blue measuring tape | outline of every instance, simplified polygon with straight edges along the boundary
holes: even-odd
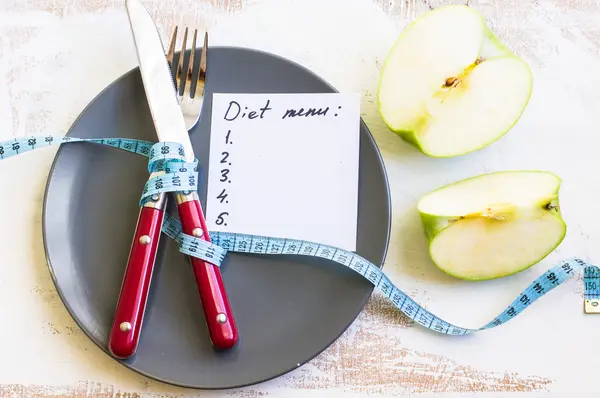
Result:
[[[514,318],[537,300],[578,273],[584,273],[584,309],[586,313],[600,313],[600,269],[578,258],[566,259],[549,269],[536,279],[507,307],[486,325],[476,329],[466,328],[451,324],[430,312],[393,284],[387,276],[375,265],[356,253],[332,246],[309,241],[224,232],[210,232],[212,243],[184,234],[178,220],[166,214],[161,231],[179,243],[179,252],[196,257],[220,266],[228,252],[260,254],[315,256],[328,259],[351,269],[365,278],[409,318],[426,328],[448,335],[464,335],[500,326]],[[183,147],[177,143],[156,143],[140,140],[118,138],[100,139],[85,139],[73,137],[33,136],[0,142],[0,160],[31,151],[39,148],[73,142],[85,142],[104,145],[149,157],[148,173],[163,173],[149,178],[144,187],[140,201],[141,206],[155,193],[197,190],[197,160],[191,163],[185,163]]]

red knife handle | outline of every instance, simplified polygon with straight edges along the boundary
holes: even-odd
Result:
[[[236,345],[238,338],[238,332],[224,285],[222,279],[219,267],[215,265],[198,258],[189,256],[199,293],[211,341],[214,346],[219,349],[229,349]],[[179,216],[183,232],[188,235],[210,242],[210,238],[201,206],[195,191],[187,195],[177,194]]]
[[[138,344],[152,276],[164,215],[164,204],[166,200],[166,195],[157,195],[157,200],[149,203],[141,208],[124,276],[109,338],[109,349],[113,356],[123,359],[130,357],[136,352]]]

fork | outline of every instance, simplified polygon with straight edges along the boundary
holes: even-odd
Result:
[[[183,70],[185,63],[187,45],[188,27],[185,27],[178,63],[175,71],[173,77],[175,88],[178,94],[178,98],[181,110],[184,116],[186,126],[189,132],[196,125],[199,119],[203,103],[206,78],[206,74],[208,41],[208,32],[204,33],[204,41],[201,53],[198,73],[197,78],[194,83],[193,76],[193,71],[197,55],[197,50],[196,45],[198,30],[194,29],[189,59],[187,61],[187,69],[184,74]],[[172,32],[167,58],[171,70],[173,70],[173,61],[179,27],[176,24]]]
[[[175,48],[177,39],[178,26],[176,25],[173,30],[167,60],[171,69],[174,83],[178,95],[180,107],[189,133],[199,120],[204,99],[206,77],[208,40],[208,35],[205,31],[203,44],[197,77],[194,81],[194,68],[197,55],[196,41],[198,32],[196,28],[194,30],[189,58],[187,54],[187,46],[188,28],[186,27],[183,37],[183,41],[176,70],[173,74]],[[233,317],[229,302],[224,291],[223,284],[220,273],[217,267],[204,263],[206,265],[192,265],[204,312],[207,323],[213,344],[218,348],[223,349],[231,348],[237,344],[238,338],[236,323]],[[197,237],[207,242],[211,242],[210,235],[206,232]],[[202,210],[198,209],[199,223],[204,224]],[[203,269],[211,270],[203,273]],[[188,67],[184,69],[186,62]]]

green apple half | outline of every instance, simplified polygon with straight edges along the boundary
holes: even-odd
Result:
[[[381,70],[378,91],[378,109],[388,128],[427,155],[434,157],[449,157],[461,155],[480,149],[492,143],[508,132],[517,122],[528,104],[533,86],[532,74],[527,64],[497,39],[479,13],[467,6],[449,5],[430,11],[415,21],[403,31],[391,50]]]
[[[417,204],[429,245],[429,253],[434,263],[447,274],[466,280],[484,280],[504,277],[524,270],[539,262],[561,243],[566,233],[566,226],[559,207],[559,191],[562,179],[549,172],[539,171],[505,171],[475,176],[440,188],[423,196]]]

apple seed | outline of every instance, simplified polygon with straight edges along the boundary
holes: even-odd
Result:
[[[446,87],[450,87],[453,86],[458,79],[459,78],[453,77],[451,77],[446,79],[445,84]]]

